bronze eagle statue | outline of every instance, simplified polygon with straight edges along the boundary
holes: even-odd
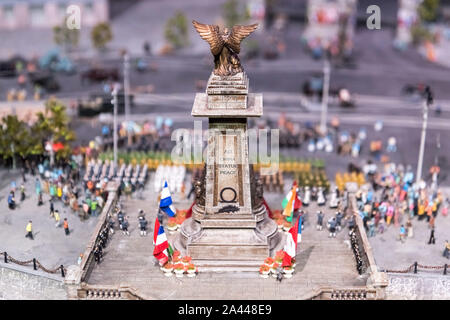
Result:
[[[230,76],[243,71],[238,55],[240,51],[240,45],[241,41],[257,29],[258,24],[243,26],[238,25],[234,26],[230,29],[226,28],[219,30],[219,26],[213,25],[202,24],[194,20],[193,19],[192,23],[202,39],[208,42],[212,53],[214,57],[214,61],[215,65],[213,73],[220,76]]]

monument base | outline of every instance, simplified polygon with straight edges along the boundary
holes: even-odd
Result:
[[[276,251],[282,249],[284,242],[283,235],[278,232],[277,226],[267,215],[264,208],[264,212],[259,212],[253,218],[254,228],[249,224],[248,219],[234,220],[232,226],[224,220],[221,229],[218,224],[222,220],[216,220],[213,228],[208,226],[208,219],[200,220],[196,219],[203,208],[194,205],[193,212],[193,217],[188,219],[182,224],[180,233],[178,234],[174,244],[175,249],[180,251],[182,255],[187,255],[191,256],[195,264],[204,271],[234,271],[238,270],[245,271],[256,271],[266,258],[274,255]],[[259,221],[256,221],[255,217],[259,217]]]

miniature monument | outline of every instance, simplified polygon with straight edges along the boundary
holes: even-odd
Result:
[[[215,69],[210,76],[205,93],[197,93],[195,99],[192,112],[193,117],[208,117],[210,133],[208,139],[207,159],[203,177],[195,182],[196,201],[191,218],[187,219],[182,225],[180,234],[175,243],[175,247],[193,258],[200,267],[212,265],[217,266],[241,260],[241,266],[258,266],[264,258],[273,254],[273,250],[280,248],[282,237],[277,231],[277,225],[268,217],[263,201],[263,191],[261,182],[249,163],[248,156],[247,117],[260,117],[262,113],[262,94],[249,93],[249,81],[239,62],[235,48],[239,49],[239,42],[256,29],[257,25],[233,27],[229,38],[240,39],[230,47],[226,41],[222,41],[222,53],[213,50],[214,44],[209,41],[216,61]],[[210,39],[209,30],[213,30],[218,38],[218,26],[201,25],[194,21],[194,25],[204,39]],[[232,34],[239,31],[239,38]],[[227,50],[227,55],[223,57],[223,50]],[[221,55],[218,63],[217,54]]]

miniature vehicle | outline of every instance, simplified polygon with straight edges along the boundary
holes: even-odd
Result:
[[[338,92],[338,97],[339,103],[341,107],[351,107],[355,106],[354,100],[352,98],[350,93],[348,89],[344,88],[341,88]]]
[[[102,93],[96,93],[90,95],[88,100],[84,101],[80,101],[78,107],[78,115],[81,116],[89,117],[97,115],[101,113],[108,113],[113,112],[114,107],[111,102],[112,98],[110,94]],[[125,99],[123,91],[118,92],[118,113],[124,113]],[[130,102],[130,106],[134,106],[134,96],[130,94],[129,98]]]
[[[15,77],[16,75],[16,71],[15,64],[11,61],[0,61],[0,77]]]
[[[117,81],[119,80],[119,73],[117,68],[109,68],[111,69],[103,68],[92,68],[88,70],[81,73],[81,83],[85,83],[87,79],[90,82],[99,82],[108,80]]]
[[[30,80],[34,86],[39,86],[45,90],[47,92],[56,92],[60,90],[60,86],[59,84],[52,73],[48,72],[39,72],[35,73],[31,73],[29,76]]]
[[[139,58],[136,60],[135,67],[138,72],[144,72],[148,70],[149,69],[149,65],[147,61],[142,58]]]
[[[406,84],[402,89],[401,93],[404,95],[422,95],[423,91],[424,91],[425,85],[420,83],[418,84]]]
[[[314,74],[314,75],[304,82],[302,86],[302,91],[304,95],[308,96],[312,96],[316,95],[320,97],[322,96],[323,86],[323,79],[322,75],[318,74]]]
[[[72,61],[67,57],[61,56],[58,49],[52,49],[39,59],[39,65],[41,69],[49,70],[55,72],[63,72],[67,74],[73,74],[75,71],[75,67]]]

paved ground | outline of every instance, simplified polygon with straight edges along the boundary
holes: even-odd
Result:
[[[0,184],[0,252],[5,251],[14,258],[20,260],[27,260],[35,258],[41,262],[46,268],[53,268],[62,264],[65,265],[76,264],[79,254],[84,252],[86,244],[92,233],[98,220],[92,217],[83,222],[69,209],[64,208],[61,202],[55,202],[55,209],[60,210],[61,220],[68,217],[69,227],[71,232],[69,236],[65,235],[63,228],[56,228],[54,220],[49,214],[49,197],[44,194],[44,206],[37,207],[37,197],[34,191],[34,180],[31,175],[27,175],[26,191],[27,197],[16,210],[10,210],[7,206],[7,198],[12,177],[16,176],[16,181],[19,187],[21,181],[20,174],[15,175],[2,171],[0,174],[1,179]],[[33,232],[36,239],[32,240],[24,237],[26,233],[25,228],[29,219],[33,221]],[[16,193],[16,199],[19,203],[20,195]]]
[[[414,236],[408,239],[403,243],[397,240],[399,233],[399,227],[391,225],[386,232],[382,234],[378,234],[374,237],[368,238],[372,246],[376,262],[379,268],[395,270],[404,270],[416,261],[421,265],[436,266],[442,266],[447,263],[450,264],[450,260],[443,257],[444,244],[445,240],[450,240],[450,217],[443,216],[439,213],[435,222],[435,232],[436,244],[428,245],[430,230],[425,219],[419,222],[416,217],[413,221]]]
[[[291,299],[298,299],[306,297],[311,290],[320,286],[364,286],[365,280],[359,277],[356,271],[353,253],[345,241],[348,237],[347,232],[341,231],[336,239],[329,239],[326,231],[317,232],[313,227],[315,216],[305,222],[305,229],[303,233],[303,241],[299,244],[297,258],[297,267],[293,278],[283,280],[281,284],[272,279],[261,279],[257,272],[211,273],[200,273],[195,279],[183,278],[166,278],[155,264],[155,260],[152,255],[152,236],[157,206],[155,193],[148,188],[153,184],[149,183],[146,191],[147,201],[135,200],[125,201],[125,207],[130,218],[130,236],[125,236],[120,232],[115,233],[106,250],[104,261],[99,265],[95,266],[91,275],[87,282],[91,284],[126,284],[135,288],[147,298],[164,299]],[[151,225],[148,237],[140,237],[137,224],[137,213],[139,208],[144,208]],[[273,210],[279,207],[284,194],[273,193],[265,196]],[[179,208],[188,208],[190,202],[185,201],[174,204]],[[168,234],[169,242],[175,234]],[[311,212],[315,212],[315,208],[311,207]]]

